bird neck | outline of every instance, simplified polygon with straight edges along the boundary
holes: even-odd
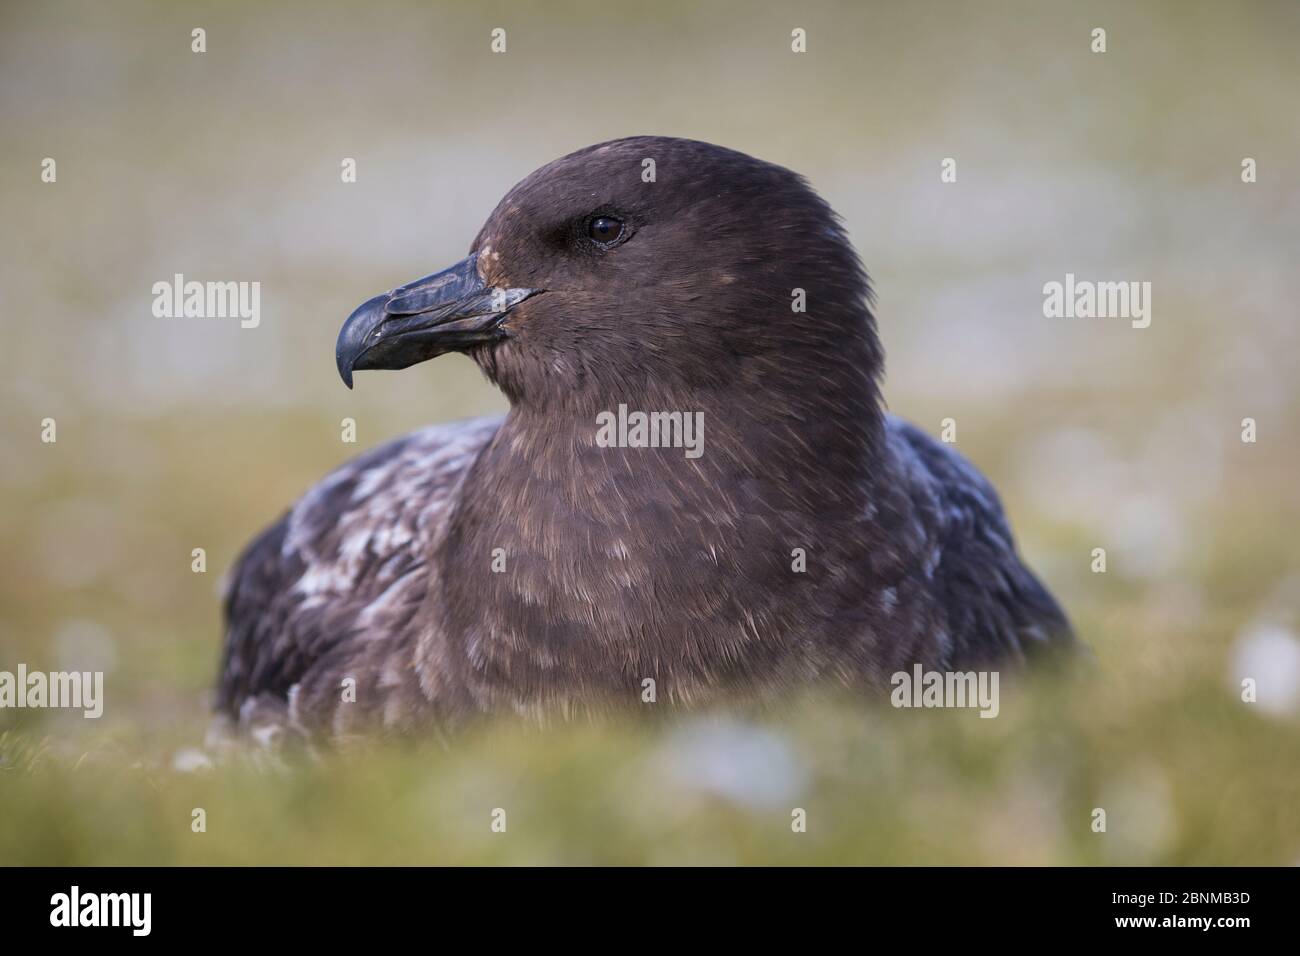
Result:
[[[678,695],[716,679],[718,661],[735,668],[738,681],[757,659],[778,660],[820,625],[799,616],[812,604],[785,600],[792,586],[822,597],[822,606],[843,606],[826,588],[849,593],[856,570],[869,564],[864,554],[838,552],[866,539],[837,532],[867,513],[884,421],[869,383],[850,397],[811,393],[777,404],[756,402],[750,396],[681,394],[671,403],[629,400],[611,408],[573,407],[568,414],[515,407],[468,472],[434,562],[442,574],[434,598],[451,657],[459,654],[463,679],[500,705],[524,707],[568,697],[574,672],[617,696],[645,677],[670,678]],[[530,696],[504,699],[524,686]]]
[[[462,496],[466,519],[496,518],[474,526],[506,530],[513,522],[546,521],[561,538],[581,527],[625,531],[639,522],[661,522],[666,533],[677,520],[705,519],[725,538],[729,516],[770,513],[773,517],[831,519],[838,514],[859,514],[882,451],[884,420],[872,381],[863,377],[851,389],[803,388],[779,401],[759,401],[749,394],[680,388],[668,393],[596,398],[575,396],[568,404],[550,403],[544,410],[517,404],[476,463],[470,480],[481,487]],[[750,527],[745,540],[755,541]]]

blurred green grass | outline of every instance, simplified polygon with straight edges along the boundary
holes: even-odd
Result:
[[[1196,864],[1295,863],[1298,805],[1294,766],[1300,750],[1294,729],[1268,723],[1230,699],[1219,681],[1190,688],[1190,699],[1116,693],[1104,680],[1045,684],[1005,695],[1001,717],[983,721],[971,713],[895,711],[842,700],[807,699],[767,714],[726,717],[728,732],[692,756],[691,738],[707,734],[720,718],[702,716],[650,726],[621,724],[533,732],[494,724],[468,734],[445,749],[426,742],[368,746],[313,763],[275,771],[238,764],[182,775],[156,763],[168,744],[181,744],[185,728],[173,727],[144,747],[136,734],[98,740],[82,757],[36,752],[10,734],[0,739],[6,761],[4,810],[26,824],[0,828],[0,856],[6,863],[149,864],[670,864],[822,863],[827,864]],[[770,734],[789,759],[775,762],[785,779],[770,780],[773,761],[749,761],[725,787],[701,782],[698,759],[726,764],[762,734]],[[807,810],[807,833],[790,831],[791,808]],[[1108,832],[1091,832],[1091,810],[1107,808]],[[206,812],[206,833],[190,831],[194,807]],[[491,832],[491,813],[506,810],[506,833]]]

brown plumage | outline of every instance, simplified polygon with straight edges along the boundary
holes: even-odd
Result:
[[[992,487],[956,452],[883,412],[878,388],[883,362],[865,273],[831,209],[796,174],[739,153],[690,140],[638,136],[581,150],[540,169],[507,193],[459,266],[363,304],[339,333],[338,364],[349,385],[353,369],[405,367],[447,351],[467,351],[511,401],[505,418],[429,428],[369,452],[330,475],[249,547],[232,574],[217,709],[247,727],[290,725],[327,735],[378,727],[407,730],[504,710],[542,717],[640,705],[644,679],[653,679],[660,704],[692,704],[731,694],[766,696],[817,681],[877,690],[916,662],[931,670],[1016,666],[1040,649],[1074,644],[1060,608],[1019,559]],[[619,408],[703,414],[703,454],[690,459],[680,447],[601,447],[600,416]],[[806,295],[806,312],[791,309],[798,289]]]

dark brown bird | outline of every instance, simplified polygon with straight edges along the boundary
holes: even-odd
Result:
[[[761,698],[814,682],[879,690],[916,663],[937,671],[1014,667],[1040,650],[1074,644],[1063,612],[1018,557],[995,490],[960,455],[883,411],[878,385],[883,363],[865,273],[834,213],[797,174],[737,152],[690,140],[637,136],[579,150],[534,172],[505,195],[460,264],[370,300],[353,313],[338,335],[337,368],[350,387],[354,370],[404,368],[453,350],[468,354],[510,400],[506,417],[431,427],[371,451],[329,475],[248,548],[232,573],[217,709],[246,730],[292,727],[323,734],[453,725],[471,715],[505,711],[543,718],[639,705],[651,686],[659,703],[694,704],[737,693]],[[656,413],[658,447],[632,447],[647,435],[610,428],[611,417]]]

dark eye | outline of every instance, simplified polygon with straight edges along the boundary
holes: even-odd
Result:
[[[606,216],[601,216],[592,219],[588,225],[588,236],[595,242],[608,245],[619,239],[624,229],[624,223],[617,218]]]

